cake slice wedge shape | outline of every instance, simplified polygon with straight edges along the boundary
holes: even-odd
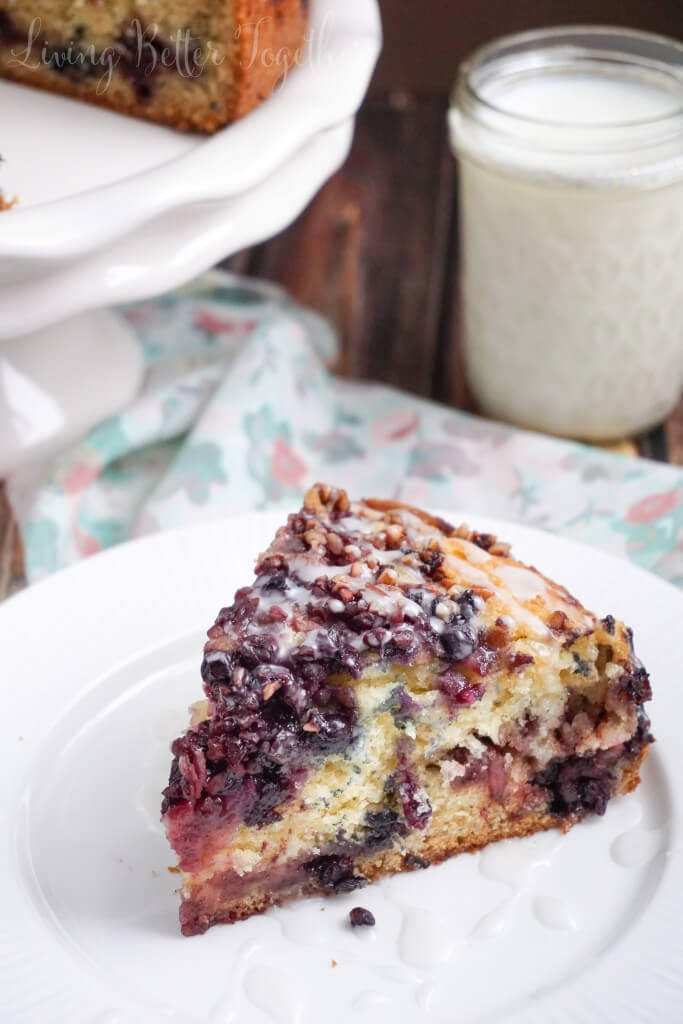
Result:
[[[350,892],[391,873],[423,868],[494,841],[556,827],[566,830],[589,814],[603,814],[610,798],[634,789],[652,737],[644,704],[652,697],[648,675],[634,653],[631,630],[609,615],[599,620],[561,586],[511,557],[507,546],[494,537],[449,524],[415,508],[380,500],[350,501],[344,491],[317,484],[257,561],[255,581],[239,590],[209,630],[202,667],[205,699],[194,707],[190,728],[172,744],[173,759],[161,814],[182,875],[180,919],[183,935],[200,934],[217,922],[234,922],[286,901],[308,895]]]

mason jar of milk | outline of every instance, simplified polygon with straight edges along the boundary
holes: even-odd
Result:
[[[588,440],[612,440],[647,429],[662,420],[674,406],[683,386],[683,46],[665,38],[616,28],[570,27],[509,36],[477,51],[460,69],[450,112],[451,138],[460,163],[462,291],[465,366],[470,385],[483,413],[527,427]]]

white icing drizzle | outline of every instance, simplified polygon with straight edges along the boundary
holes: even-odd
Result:
[[[384,550],[376,548],[372,550],[372,557],[376,559],[381,565],[389,565],[397,562],[405,557],[404,552],[399,549],[388,549]]]
[[[532,910],[535,918],[540,924],[549,929],[559,931],[576,931],[579,927],[575,913],[569,905],[560,897],[549,896],[541,894],[536,896],[532,904]]]
[[[512,592],[510,588],[501,577],[501,569],[509,566],[501,566],[498,560],[486,554],[485,559],[478,559],[480,564],[489,563],[491,568],[488,572],[474,566],[464,559],[447,555],[444,562],[448,573],[466,585],[481,587],[493,592],[505,609],[508,616],[524,627],[535,636],[547,636],[549,631],[543,619],[525,606]],[[469,545],[471,549],[477,545]]]
[[[612,860],[621,867],[628,868],[641,868],[650,863],[663,849],[665,845],[665,836],[663,830],[657,829],[648,830],[644,829],[636,829],[618,835],[612,845],[610,852]]]
[[[289,571],[304,582],[313,583],[318,579],[323,577],[332,578],[349,574],[352,565],[332,565],[325,563],[321,560],[310,555],[303,554],[290,556],[289,561]],[[363,567],[369,575],[370,573],[367,567]]]
[[[448,917],[439,915],[419,907],[404,910],[401,930],[398,941],[398,953],[404,963],[412,967],[429,968],[448,962],[458,943],[458,938]]]
[[[263,590],[264,586],[268,581],[268,577],[261,577],[253,588],[254,594],[259,600],[259,616],[273,608],[292,603],[305,607],[312,599],[311,591],[306,587],[298,585],[293,580],[289,578],[286,594],[279,590]]]
[[[471,563],[483,563],[488,562],[491,558],[490,554],[478,545],[470,541],[459,538],[454,538],[449,543],[452,547]]]
[[[444,559],[444,565],[448,574],[467,585],[475,586],[492,589],[492,581],[489,575],[485,572],[477,568],[464,558],[456,557],[447,553]]]
[[[522,601],[531,601],[540,595],[548,605],[552,600],[551,593],[543,579],[535,573],[530,570],[517,565],[505,564],[498,564],[495,569],[495,574],[503,583],[508,588],[514,591],[515,595]]]
[[[344,531],[351,534],[354,533],[365,535],[378,532],[378,520],[382,519],[381,514],[368,509],[362,517],[351,514],[344,516],[337,526],[342,527]],[[376,518],[370,518],[374,515]],[[381,525],[384,525],[382,520]]]

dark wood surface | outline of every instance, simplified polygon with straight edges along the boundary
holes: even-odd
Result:
[[[412,89],[422,94],[443,95],[452,85],[458,64],[473,49],[503,34],[566,24],[598,24],[623,26],[683,38],[683,6],[680,0],[551,0],[420,0],[380,0],[384,26],[384,46],[373,84],[373,90],[380,92],[398,86]]]
[[[330,318],[339,332],[342,351],[335,371],[347,377],[376,379],[461,408],[472,409],[458,356],[457,263],[458,239],[456,167],[447,143],[444,99],[416,99],[404,92],[395,92],[387,98],[372,98],[361,112],[352,154],[343,169],[329,182],[295,224],[270,242],[235,256],[226,263],[234,271],[266,277],[287,287],[295,298]],[[616,450],[683,465],[683,401],[662,426],[641,439],[626,439]],[[0,485],[0,598],[23,585],[21,541]]]

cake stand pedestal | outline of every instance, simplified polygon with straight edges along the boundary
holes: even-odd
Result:
[[[99,421],[123,408],[137,393],[143,373],[141,350],[134,336],[121,317],[104,310],[79,315],[61,323],[0,343],[0,478],[29,458],[36,459],[69,444]]]

